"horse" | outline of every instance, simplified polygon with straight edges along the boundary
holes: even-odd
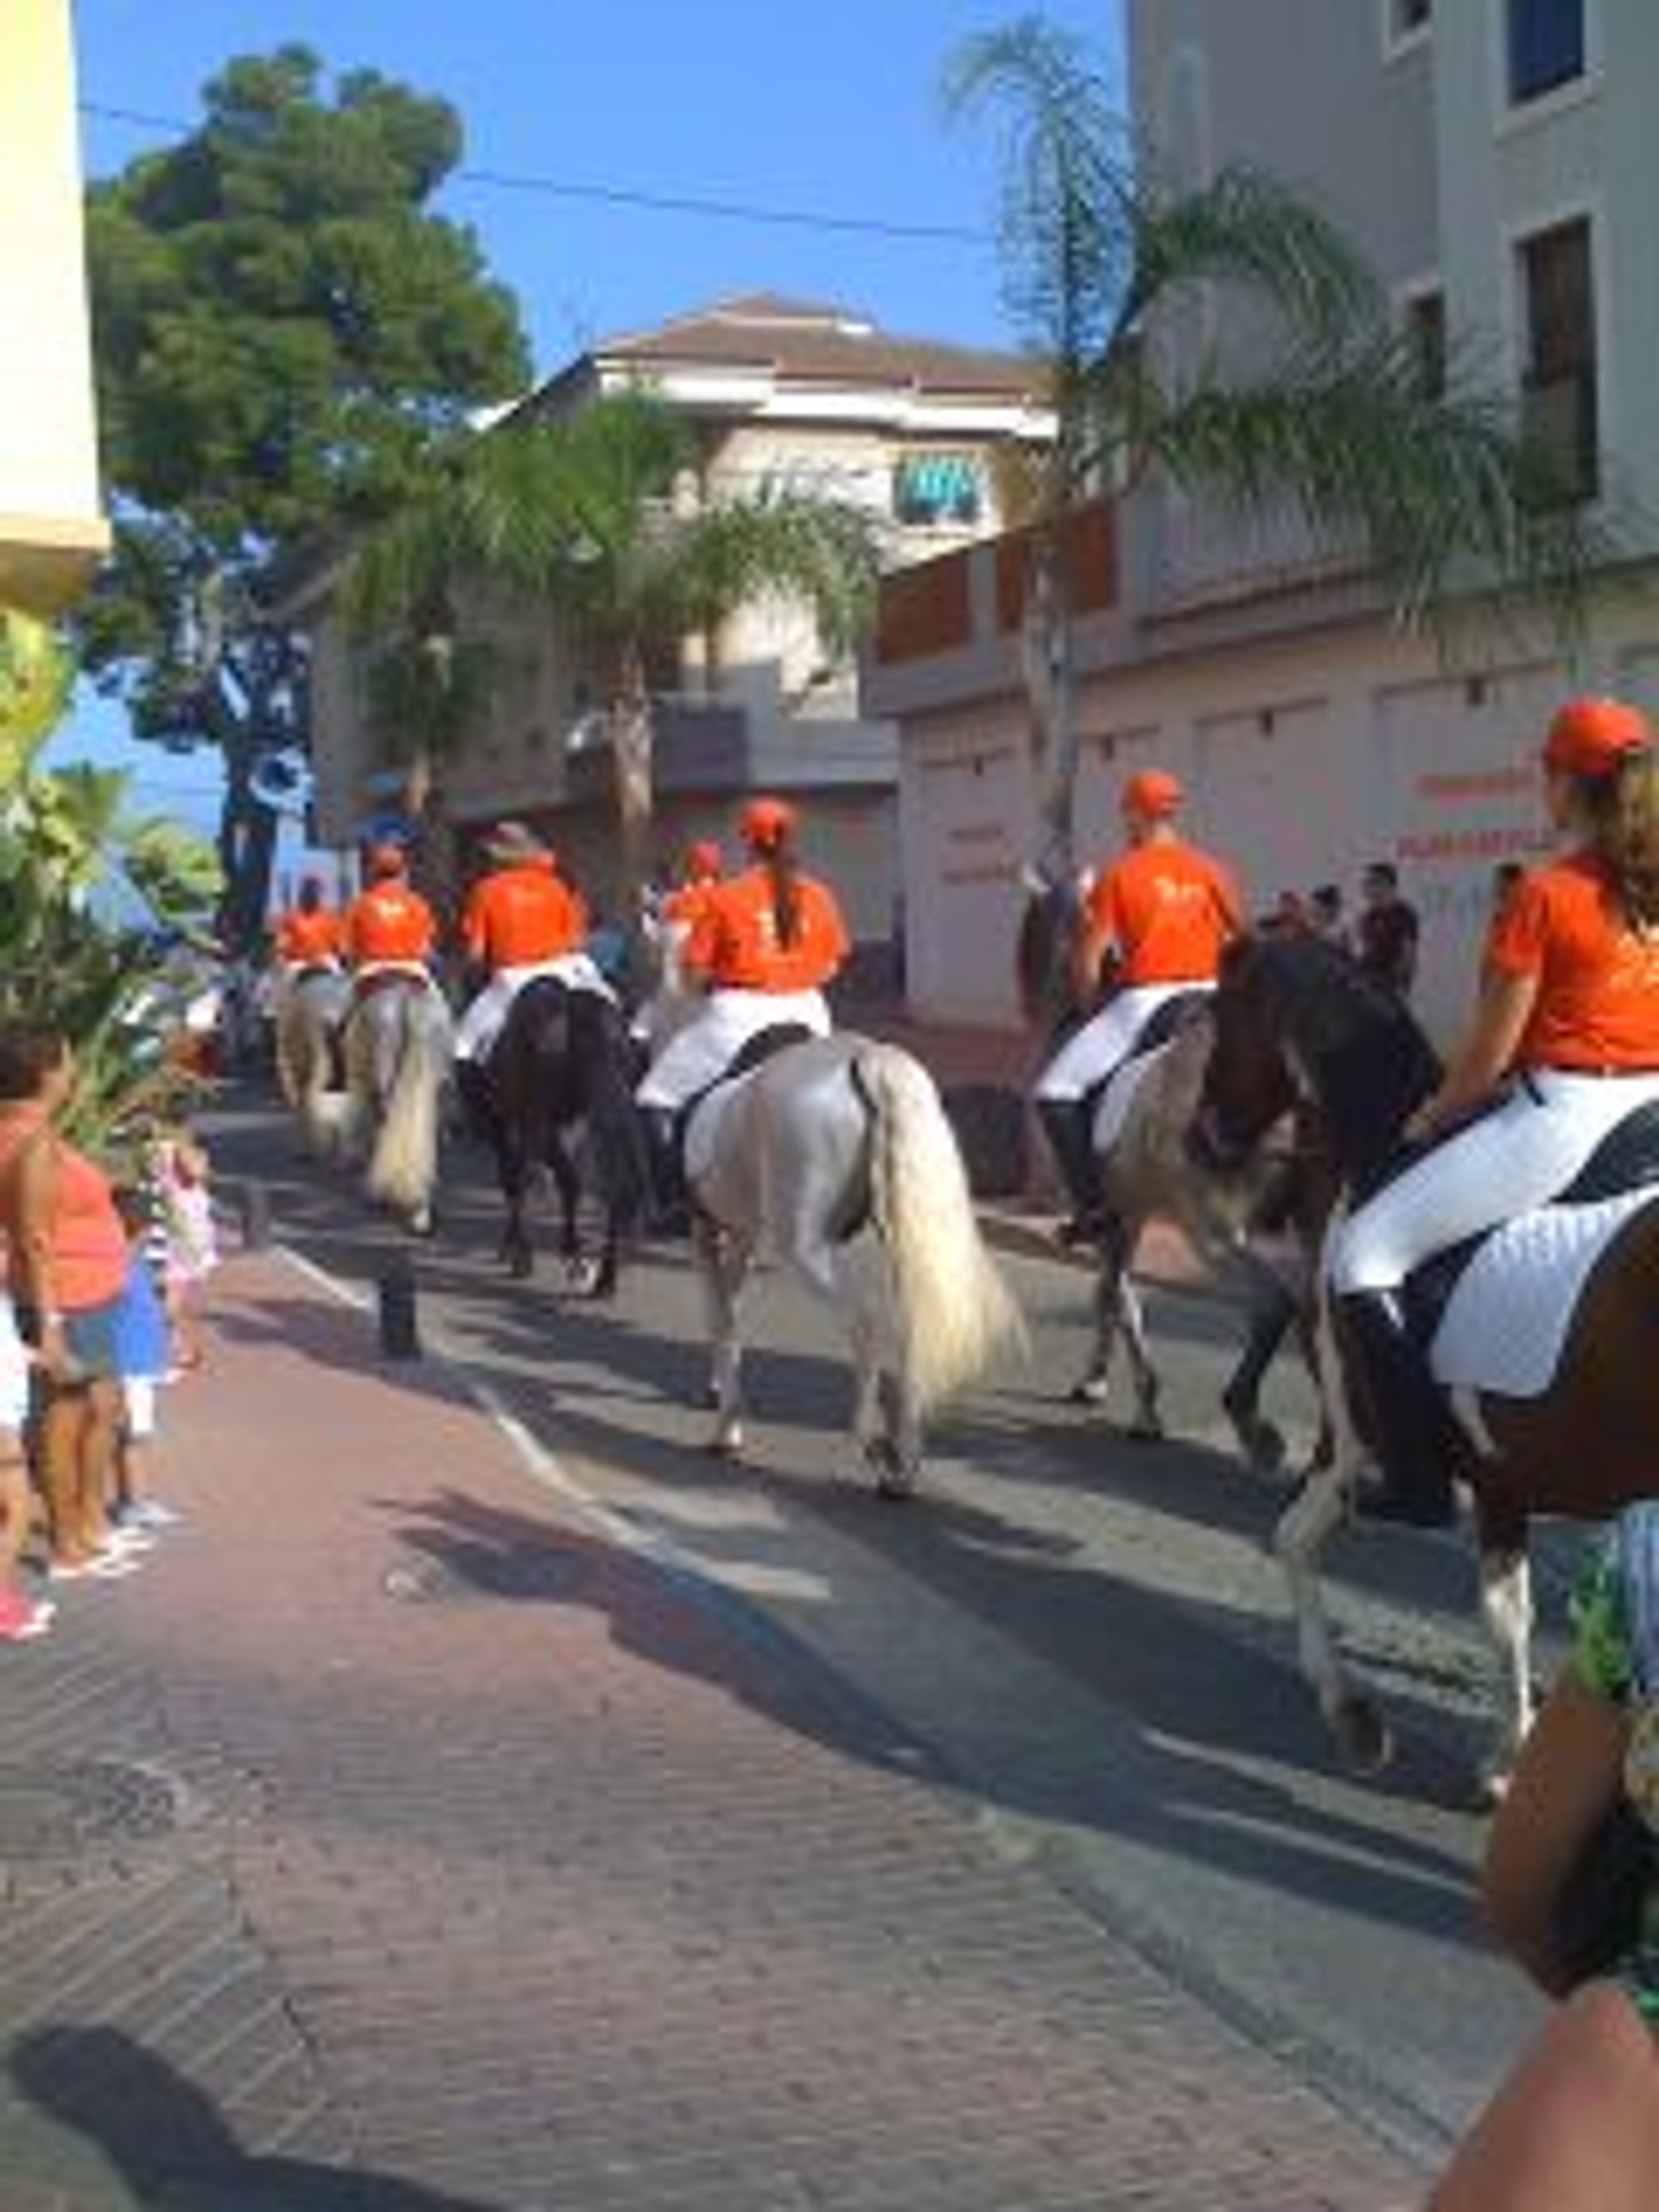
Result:
[[[956,1139],[930,1073],[903,1049],[850,1033],[789,1041],[749,1071],[723,1078],[691,1107],[684,1131],[694,1249],[705,1300],[713,1355],[714,1450],[734,1457],[743,1447],[740,1298],[753,1261],[763,1247],[783,1259],[843,1320],[851,1343],[855,1380],[852,1433],[883,1497],[912,1495],[922,1471],[924,1421],[938,1402],[979,1375],[1000,1349],[1023,1344],[1020,1313],[982,1238]],[[756,1039],[739,1061],[766,1050]]]
[[[1221,1404],[1243,1458],[1257,1471],[1271,1474],[1285,1459],[1285,1440],[1260,1407],[1261,1382],[1292,1331],[1318,1390],[1320,1376],[1309,1297],[1318,1242],[1330,1199],[1318,1148],[1287,1114],[1285,1138],[1225,1157],[1197,1141],[1198,1103],[1212,1035],[1205,994],[1170,1001],[1157,1020],[1164,1040],[1134,1054],[1114,1076],[1094,1126],[1103,1206],[1101,1226],[1090,1241],[1095,1263],[1094,1338],[1089,1365],[1068,1395],[1074,1404],[1105,1405],[1116,1343],[1122,1338],[1130,1367],[1135,1408],[1127,1434],[1140,1442],[1162,1440],[1159,1380],[1151,1359],[1134,1265],[1143,1231],[1154,1219],[1177,1225],[1218,1290],[1243,1300],[1247,1341],[1222,1391]],[[1080,902],[1068,892],[1033,881],[1016,947],[1017,976],[1027,1018],[1045,1027],[1054,1046],[1083,1019],[1071,980],[1070,944],[1083,918]],[[1269,1217],[1282,1227],[1281,1256],[1270,1255],[1257,1230]],[[1312,1465],[1329,1458],[1331,1431],[1323,1410]]]
[[[1616,1128],[1567,1192],[1465,1247],[1432,1260],[1407,1284],[1406,1300],[1432,1326],[1431,1367],[1445,1389],[1456,1440],[1453,1472],[1472,1491],[1484,1623],[1499,1658],[1498,1726],[1479,1772],[1487,1794],[1501,1794],[1534,1713],[1529,1647],[1533,1613],[1526,1536],[1535,1514],[1599,1521],[1635,1498],[1659,1492],[1659,1411],[1651,1386],[1659,1351],[1659,1123],[1650,1111]],[[1436,1087],[1440,1063],[1408,1007],[1343,955],[1311,939],[1247,939],[1227,961],[1213,1003],[1215,1032],[1200,1114],[1226,1146],[1247,1148],[1300,1095],[1318,1110],[1339,1187],[1365,1196],[1386,1173],[1412,1110]],[[1363,1394],[1347,1389],[1325,1299],[1319,1334],[1337,1446],[1330,1468],[1314,1473],[1274,1529],[1273,1545],[1286,1570],[1298,1626],[1300,1662],[1340,1753],[1361,1770],[1379,1770],[1391,1756],[1391,1734],[1374,1698],[1350,1677],[1331,1630],[1319,1575],[1323,1551],[1351,1501],[1363,1451]]]
[[[342,1038],[346,1088],[342,1103],[324,1099],[325,1121],[342,1156],[350,1159],[366,1152],[365,1190],[371,1200],[399,1213],[415,1234],[429,1234],[434,1224],[433,1196],[437,1177],[441,1102],[452,1068],[454,1033],[448,1008],[440,991],[420,976],[391,969],[370,978],[346,1020]]]
[[[280,979],[276,1013],[276,1066],[279,1086],[288,1104],[298,1115],[308,1149],[321,1158],[328,1149],[327,1109],[323,1102],[338,1086],[341,1068],[338,1031],[349,1000],[349,982],[342,972],[325,966],[315,966]]]
[[[532,1274],[535,1258],[524,1214],[531,1170],[539,1163],[550,1168],[561,1201],[560,1249],[572,1281],[589,1296],[609,1297],[617,1285],[620,1243],[642,1212],[648,1189],[648,1164],[632,1090],[633,1060],[623,1014],[613,1000],[597,991],[575,988],[551,976],[532,978],[518,991],[488,1058],[478,1103],[509,1213],[500,1255],[516,1279]],[[604,1243],[597,1262],[584,1258],[576,1222],[582,1181],[563,1134],[584,1123],[605,1209]]]

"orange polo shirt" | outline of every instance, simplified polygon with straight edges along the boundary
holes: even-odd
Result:
[[[559,877],[551,858],[499,868],[476,882],[467,898],[461,922],[461,939],[467,958],[491,972],[553,960],[583,945],[588,933],[588,917],[581,898]]]
[[[1604,863],[1586,851],[1528,874],[1510,892],[1488,937],[1486,961],[1498,973],[1537,979],[1537,995],[1516,1055],[1519,1067],[1659,1069],[1659,942],[1647,942],[1629,926],[1620,909],[1613,880]]]
[[[1097,878],[1088,896],[1087,912],[1090,926],[1116,946],[1122,959],[1118,980],[1125,987],[1215,980],[1224,949],[1245,925],[1230,874],[1208,855],[1185,843],[1154,841],[1131,849]]]
[[[357,964],[395,962],[422,963],[431,955],[436,942],[435,922],[426,900],[403,881],[395,880],[371,886],[354,900],[346,917],[345,933],[348,956]]]
[[[783,993],[819,988],[836,974],[851,946],[837,902],[827,887],[805,875],[796,878],[799,925],[791,944],[781,944],[777,931],[772,878],[766,868],[759,868],[711,887],[693,926],[685,952],[686,964],[715,986]]]
[[[276,947],[280,957],[296,967],[323,963],[339,957],[343,950],[344,935],[340,916],[326,907],[312,909],[296,908],[283,916],[277,925]]]

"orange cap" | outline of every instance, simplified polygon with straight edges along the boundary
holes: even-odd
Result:
[[[369,875],[376,880],[401,875],[406,872],[407,858],[404,848],[390,841],[382,841],[371,847],[366,857],[366,867]]]
[[[1637,708],[1611,697],[1588,696],[1572,699],[1559,710],[1550,725],[1542,754],[1548,766],[1580,778],[1597,779],[1612,776],[1628,757],[1646,748],[1652,741],[1653,731],[1645,715]]]
[[[1153,821],[1172,818],[1182,805],[1185,795],[1182,785],[1173,775],[1160,770],[1149,769],[1135,772],[1123,787],[1122,807]]]
[[[792,836],[798,823],[796,811],[787,802],[774,797],[762,797],[752,799],[744,809],[740,822],[740,834],[744,842],[753,850],[772,849]]]
[[[718,842],[708,840],[695,841],[687,849],[683,860],[683,872],[688,880],[700,880],[720,875],[723,866],[723,852]]]

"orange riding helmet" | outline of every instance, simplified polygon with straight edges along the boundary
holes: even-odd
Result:
[[[760,797],[751,800],[743,810],[739,824],[740,836],[751,851],[768,852],[791,840],[797,830],[798,819],[795,809],[786,802],[775,797]]]
[[[1130,777],[1123,790],[1122,803],[1125,810],[1134,812],[1153,822],[1173,818],[1186,797],[1182,784],[1172,774],[1156,768],[1141,771]]]
[[[1570,701],[1560,709],[1550,724],[1542,755],[1548,767],[1580,778],[1594,780],[1611,777],[1629,757],[1651,745],[1654,732],[1646,716],[1636,707],[1608,696],[1582,696]]]
[[[724,858],[721,844],[710,840],[700,840],[690,844],[683,856],[683,873],[687,881],[696,881],[719,876],[722,871]]]

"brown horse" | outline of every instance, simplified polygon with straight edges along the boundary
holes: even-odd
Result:
[[[1503,1703],[1497,1740],[1483,1772],[1490,1788],[1501,1789],[1532,1718],[1528,1523],[1535,1513],[1599,1521],[1633,1498],[1659,1492],[1659,1127],[1637,1115],[1614,1131],[1567,1192],[1455,1255],[1440,1255],[1407,1286],[1446,1396],[1457,1439],[1454,1472],[1472,1491],[1484,1618],[1502,1662]],[[1234,949],[1212,1003],[1216,1034],[1205,1075],[1203,1123],[1224,1149],[1246,1151],[1298,1096],[1313,1103],[1344,1189],[1369,1196],[1400,1155],[1403,1123],[1438,1082],[1438,1060],[1407,1007],[1342,955],[1312,939],[1258,938]],[[1344,1380],[1326,1394],[1336,1420],[1338,1454],[1284,1515],[1273,1540],[1291,1581],[1302,1667],[1344,1756],[1368,1769],[1387,1762],[1390,1734],[1373,1700],[1345,1674],[1325,1609],[1319,1573],[1322,1552],[1351,1501],[1362,1454],[1363,1393]],[[1328,1374],[1338,1374],[1327,1315],[1320,1335]]]
[[[1104,1406],[1120,1337],[1129,1364],[1135,1409],[1126,1433],[1139,1441],[1160,1440],[1160,1381],[1151,1358],[1134,1267],[1143,1233],[1154,1220],[1177,1227],[1217,1290],[1241,1306],[1247,1318],[1247,1342],[1222,1392],[1222,1407],[1242,1454],[1258,1471],[1274,1472],[1286,1456],[1285,1439],[1260,1408],[1261,1385],[1270,1363],[1292,1330],[1317,1387],[1320,1372],[1312,1336],[1311,1280],[1332,1193],[1323,1161],[1288,1112],[1274,1137],[1227,1157],[1193,1141],[1212,1032],[1206,998],[1172,1001],[1157,1024],[1161,1041],[1131,1058],[1118,1077],[1128,1103],[1109,1114],[1109,1133],[1096,1121],[1096,1159],[1103,1209],[1091,1245],[1096,1268],[1093,1341],[1089,1366],[1069,1393],[1074,1403]],[[1071,986],[1070,945],[1081,917],[1076,899],[1033,887],[1017,946],[1017,969],[1027,1018],[1059,1038],[1078,1017]],[[1257,1230],[1269,1214],[1285,1232],[1273,1257]],[[1329,1422],[1322,1421],[1313,1464],[1325,1465],[1330,1452]]]

